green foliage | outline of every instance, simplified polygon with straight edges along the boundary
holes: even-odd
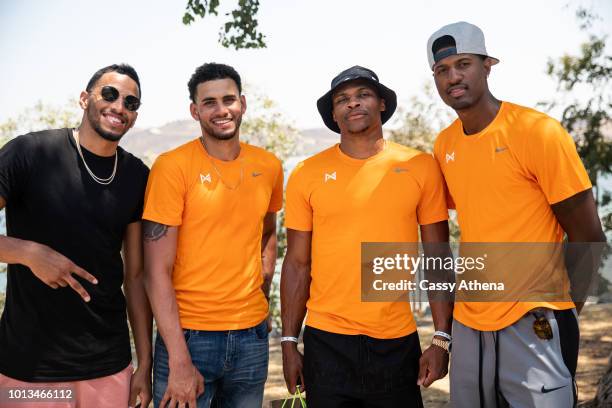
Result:
[[[33,107],[27,108],[15,118],[10,118],[3,123],[0,123],[0,146],[10,139],[18,135],[34,131],[56,128],[71,127],[77,127],[80,123],[82,113],[78,107],[78,101],[73,98],[61,106],[46,104],[40,101],[36,103]]]
[[[281,161],[285,162],[289,157],[293,155],[299,137],[299,133],[295,127],[289,123],[274,101],[264,95],[255,92],[249,94],[247,113],[240,129],[240,136],[241,140],[254,145],[259,146],[275,154]],[[278,256],[283,258],[286,248],[286,231],[284,227],[284,209],[277,214],[277,228]]]
[[[389,140],[429,153],[433,152],[433,146],[438,133],[450,123],[453,119],[449,111],[444,108],[438,97],[434,88],[428,81],[427,83],[423,85],[421,93],[411,97],[407,106],[399,108],[397,116],[399,119],[395,122],[400,126],[390,131]],[[455,212],[451,211],[449,221],[450,237],[452,242],[458,241],[460,233]]]
[[[299,135],[298,131],[286,118],[273,100],[266,96],[256,92],[246,92],[248,96],[248,108],[240,129],[240,140],[261,147],[275,154],[283,163],[294,154]],[[278,275],[273,279],[270,291],[270,311],[274,329],[279,330],[281,326],[280,315],[280,291]],[[284,205],[282,210],[277,213],[277,253],[278,259],[283,259],[287,245],[286,236],[286,229],[284,225]]]
[[[5,122],[0,124],[0,147],[4,145],[8,140],[14,136],[17,130],[17,124],[15,120],[10,118]]]
[[[210,14],[218,15],[217,9],[219,5],[219,0],[203,0],[203,4],[201,0],[189,0],[185,10],[187,10],[183,17],[183,24],[188,25],[192,23],[195,19],[195,16],[205,17],[207,13]]]
[[[249,94],[248,105],[249,106],[240,130],[240,134],[241,140],[264,148],[269,151],[273,152],[278,158],[284,161],[291,156],[294,152],[299,133],[289,122],[278,108],[275,102],[266,96],[256,93],[254,94]]]
[[[577,55],[565,55],[556,59],[550,59],[547,66],[547,74],[557,82],[558,97],[554,100],[542,103],[549,110],[564,104],[561,122],[575,140],[578,152],[583,162],[595,189],[598,204],[605,205],[609,203],[609,192],[599,192],[599,177],[612,174],[612,94],[609,89],[612,76],[612,56],[606,53],[606,37],[590,34],[588,41],[582,44]],[[589,29],[598,16],[583,8],[579,8],[576,14],[581,30]],[[603,219],[606,230],[612,230],[611,214],[604,214]],[[576,95],[588,95],[580,99]]]
[[[400,107],[397,114],[399,125],[397,129],[391,130],[389,140],[391,140],[422,151],[429,152],[433,152],[433,144],[438,133],[451,122],[452,118],[448,110],[444,109],[431,84],[427,82],[422,89],[421,95],[415,95],[410,98],[407,108]]]
[[[266,46],[264,39],[266,37],[258,31],[258,21],[256,17],[259,9],[259,0],[239,0],[237,8],[225,14],[230,19],[224,23],[219,33],[219,41],[223,47],[228,48],[232,47],[237,50],[241,49],[256,48],[265,48]],[[204,18],[208,15],[218,15],[219,0],[188,0],[185,13],[182,20],[183,24],[188,25],[195,21],[196,16]]]

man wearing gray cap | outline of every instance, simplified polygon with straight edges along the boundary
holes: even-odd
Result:
[[[361,297],[361,251],[363,242],[418,242],[418,225],[423,242],[448,242],[447,214],[442,177],[433,157],[416,150],[383,140],[382,126],[392,115],[396,107],[396,92],[381,84],[373,71],[355,65],[333,78],[330,90],[318,100],[317,107],[326,126],[341,135],[340,143],[298,164],[288,181],[286,197],[286,224],[288,231],[288,247],[283,266],[281,284],[283,369],[288,389],[293,393],[300,382],[306,390],[308,407],[423,407],[418,385],[427,386],[447,373],[449,335],[452,307],[450,303],[432,303],[433,319],[438,332],[430,347],[421,354],[416,326],[408,301],[364,302]],[[298,352],[297,343],[307,309],[308,315],[304,332],[304,356]]]
[[[485,47],[484,35],[478,27],[463,21],[442,27],[431,36],[427,45],[427,55],[437,89],[443,101],[457,112],[458,119],[439,134],[433,151],[447,182],[449,208],[456,208],[463,242],[498,243],[529,243],[533,249],[540,243],[561,243],[566,233],[569,242],[592,242],[605,241],[587,173],[578,156],[573,140],[557,121],[540,112],[494,98],[488,87],[487,78],[498,59],[490,56]],[[541,296],[528,302],[515,298],[502,302],[456,302],[454,310],[453,347],[450,378],[452,407],[570,407],[576,404],[575,381],[579,336],[576,308],[569,295],[568,286],[563,286],[563,294],[552,299]],[[541,268],[512,269],[500,263],[495,266],[504,278],[524,277],[517,293],[549,293],[552,283],[567,281],[567,272],[562,265],[546,271]]]

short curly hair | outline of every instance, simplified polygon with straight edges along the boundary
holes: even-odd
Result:
[[[228,78],[233,80],[237,86],[240,94],[242,91],[242,85],[240,76],[236,70],[231,66],[212,62],[213,63],[206,63],[196,68],[188,83],[189,95],[191,100],[196,103],[195,98],[196,96],[197,86],[202,83],[213,80],[225,79]]]

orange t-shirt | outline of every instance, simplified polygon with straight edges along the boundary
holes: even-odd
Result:
[[[177,249],[172,276],[182,328],[198,330],[235,330],[254,326],[267,318],[268,304],[261,289],[262,283],[261,243],[264,217],[269,212],[277,212],[282,206],[283,172],[281,162],[272,154],[262,149],[243,143],[238,158],[228,162],[209,158],[199,140],[196,139],[159,156],[152,168],[146,189],[144,219],[171,226],[179,226]]]
[[[343,154],[338,144],[298,164],[288,182],[286,195],[286,228],[302,231],[312,231],[310,296],[307,302],[308,311],[306,325],[338,334],[362,334],[377,338],[396,338],[408,335],[417,329],[408,302],[361,302],[361,242],[418,242],[418,224],[430,224],[448,219],[442,176],[432,156],[388,141],[384,150],[372,157],[364,160],[355,159]]]
[[[457,119],[446,129],[441,132],[435,143],[434,154],[443,172],[449,191],[449,208],[456,207],[462,242],[501,243],[551,243],[563,241],[564,233],[550,206],[592,187],[591,183],[577,152],[572,138],[557,121],[540,112],[504,101],[495,119],[481,132],[471,135],[464,135],[461,121]],[[458,302],[455,306],[454,317],[463,324],[478,330],[499,330],[512,324],[533,308],[544,307],[561,310],[573,307],[572,302]],[[532,276],[523,279],[531,285],[547,285],[540,275],[543,270],[532,270]],[[558,274],[566,274],[565,267],[556,269]],[[536,292],[543,288],[529,287],[529,291]],[[520,272],[507,270],[507,274]]]

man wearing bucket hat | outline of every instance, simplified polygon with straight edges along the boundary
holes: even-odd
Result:
[[[288,229],[288,247],[283,266],[281,285],[283,367],[288,390],[293,393],[300,382],[306,390],[308,406],[312,408],[356,406],[369,407],[422,406],[419,384],[427,386],[447,373],[447,351],[452,309],[451,303],[432,305],[436,329],[441,331],[434,341],[438,345],[429,347],[421,356],[419,341],[409,303],[405,301],[366,302],[361,300],[361,245],[365,242],[418,242],[418,224],[423,241],[443,242],[448,240],[447,212],[441,174],[432,157],[419,151],[383,140],[382,126],[394,113],[397,104],[395,92],[380,83],[376,74],[367,68],[355,66],[342,72],[332,80],[331,89],[317,101],[317,107],[326,126],[340,135],[340,143],[298,164],[288,181],[286,203],[286,225]],[[298,352],[297,341],[307,309],[308,315],[304,332],[304,357]]]
[[[499,243],[561,243],[566,233],[569,242],[596,242],[605,241],[591,189],[589,178],[578,156],[573,140],[557,121],[540,112],[497,99],[490,92],[487,81],[492,66],[500,62],[486,51],[483,31],[464,21],[442,27],[431,36],[427,44],[427,56],[438,91],[443,101],[457,112],[458,119],[440,133],[435,143],[434,154],[443,172],[449,192],[448,206],[457,210],[462,242]],[[576,402],[574,378],[577,361],[579,333],[574,302],[541,299],[528,302],[513,299],[503,302],[457,302],[454,309],[453,348],[450,377],[452,407],[572,407]],[[521,291],[546,293],[548,283],[538,279],[544,272],[540,269],[512,271],[530,275]],[[565,274],[565,267],[554,271]],[[512,275],[507,269],[502,276]]]

